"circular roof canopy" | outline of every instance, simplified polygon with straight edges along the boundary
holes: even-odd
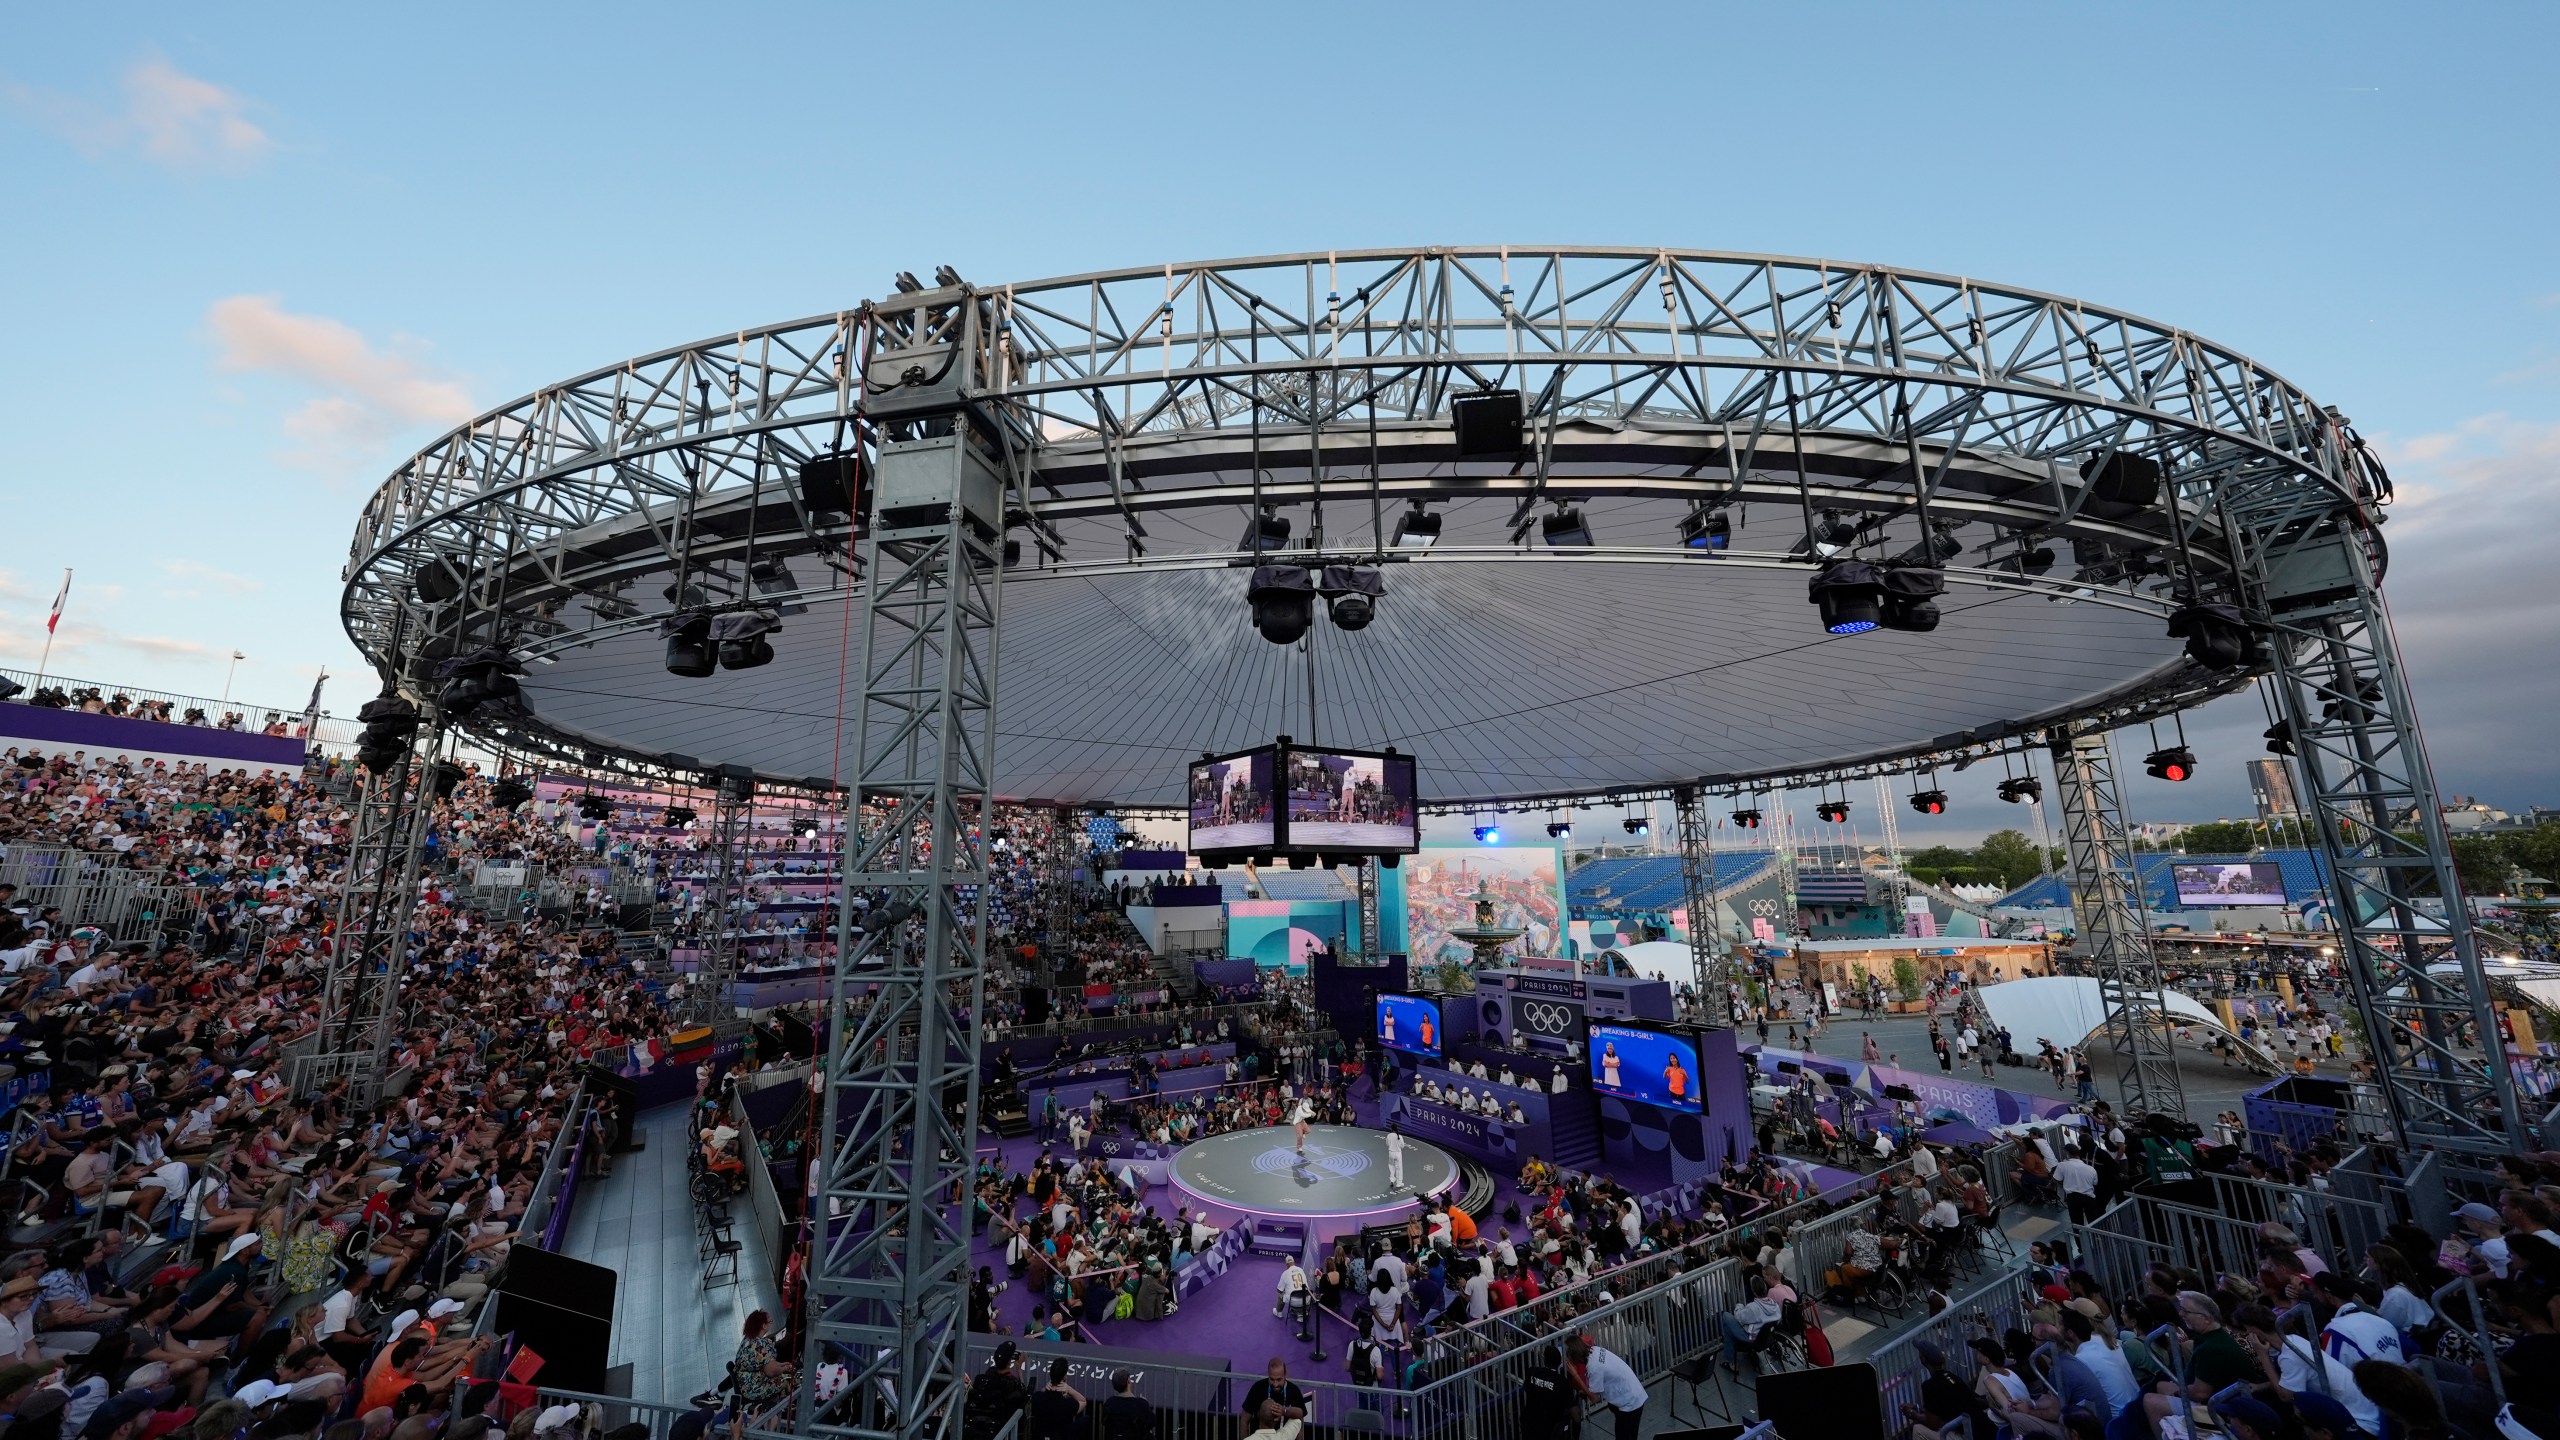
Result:
[[[406,690],[430,698],[435,659],[491,644],[527,662],[521,704],[483,707],[466,722],[503,742],[834,784],[846,775],[865,543],[794,482],[805,462],[900,430],[880,387],[963,372],[957,402],[1014,437],[1002,520],[1021,553],[1001,582],[994,789],[1011,800],[1176,807],[1189,758],[1291,737],[1417,755],[1424,801],[1446,805],[1771,782],[1926,762],[2086,717],[2121,724],[2244,682],[2190,666],[2162,621],[2184,598],[2244,595],[2254,560],[2233,533],[2376,498],[2380,482],[2344,420],[2253,360],[2180,330],[2066,297],[1877,266],[1697,250],[1456,248],[1317,253],[1146,267],[998,286],[902,284],[896,302],[742,331],[605,367],[495,409],[418,454],[376,492],[358,523],[343,603],[350,635]],[[1353,633],[1317,617],[1308,647],[1269,645],[1251,629],[1240,537],[1258,506],[1294,525],[1290,563],[1377,564],[1386,586],[1373,623]],[[1936,631],[1827,636],[1807,598],[1815,515],[1828,540],[1873,563],[1937,552],[1949,583]],[[666,673],[656,624],[688,589],[714,609],[778,608],[772,664],[690,680]],[[1510,392],[1521,418],[1490,450],[1459,418],[1467,397]],[[1412,506],[1443,521],[1437,545],[1399,551],[1383,532]],[[1541,518],[1577,512],[1589,544],[1544,545]],[[1731,528],[1721,556],[1682,546],[1711,514]]]
[[[1387,593],[1367,628],[1346,633],[1317,618],[1311,648],[1271,645],[1252,629],[1240,571],[1224,566],[1020,571],[1005,578],[999,634],[996,784],[1003,797],[1140,807],[1179,805],[1189,758],[1267,742],[1274,736],[1415,754],[1426,801],[1514,798],[1672,784],[1705,776],[1783,775],[1928,747],[1943,736],[2079,710],[2177,667],[2179,651],[2155,612],[2010,589],[1954,585],[1935,633],[1826,634],[1805,594],[1805,569],[1686,556],[1581,557],[1539,553],[1441,556],[1386,568]],[[842,690],[860,639],[841,594],[786,618],[772,665],[690,681],[667,676],[655,630],[635,627],[553,653],[523,678],[525,709],[550,732],[619,752],[749,766],[768,777],[837,779],[847,750]]]

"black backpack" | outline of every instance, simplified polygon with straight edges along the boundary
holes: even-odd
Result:
[[[1353,1384],[1374,1385],[1379,1382],[1381,1351],[1374,1340],[1355,1340],[1347,1360],[1349,1375]]]

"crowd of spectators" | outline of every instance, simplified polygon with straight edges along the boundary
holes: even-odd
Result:
[[[285,1052],[315,1027],[334,934],[352,804],[338,778],[11,752],[0,767],[0,844],[70,848],[185,888],[199,903],[131,935],[110,935],[0,885],[0,1059],[32,1084],[11,1115],[6,1170],[16,1213],[0,1279],[0,1395],[16,1440],[134,1440],[194,1426],[198,1435],[312,1436],[336,1420],[378,1436],[447,1408],[455,1380],[495,1380],[498,1354],[470,1336],[562,1126],[586,1056],[663,1032],[661,1005],[612,954],[608,936],[563,920],[493,921],[460,904],[459,868],[470,859],[570,859],[557,831],[499,805],[484,780],[469,778],[435,809],[427,869],[403,952],[402,1012],[390,1047],[394,1094],[363,1101],[344,1078],[298,1094],[289,1088]]]

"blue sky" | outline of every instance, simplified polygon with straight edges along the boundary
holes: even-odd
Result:
[[[2403,486],[2391,587],[2443,785],[2513,806],[2560,803],[2548,718],[2560,703],[2560,588],[2538,540],[2560,515],[2560,92],[2548,82],[2559,24],[2549,6],[1473,6],[785,7],[11,7],[0,19],[0,482],[10,502],[0,589],[0,664],[30,665],[62,566],[79,570],[56,671],[211,693],[240,649],[239,696],[298,701],[320,665],[359,684],[334,616],[339,572],[360,495],[407,452],[474,410],[619,357],[749,324],[844,307],[940,262],[987,281],[1179,258],[1377,244],[1572,241],[1698,246],[1878,260],[2072,293],[2166,319],[2247,351],[2341,408],[2387,448]],[[2192,819],[2245,809],[2238,760],[2257,754],[2254,700],[2191,726],[2206,768],[2188,787],[2136,786],[2137,819]],[[1977,831],[2005,809],[1960,783],[1945,834]]]

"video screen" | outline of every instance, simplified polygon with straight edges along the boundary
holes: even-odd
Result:
[[[1189,850],[1193,853],[1244,850],[1270,850],[1275,848],[1271,749],[1267,748],[1192,763],[1189,774]]]
[[[1591,1080],[1597,1092],[1644,1104],[1704,1114],[1697,1050],[1687,1039],[1651,1030],[1596,1022],[1589,1024],[1587,1040]]]
[[[1423,997],[1401,994],[1383,994],[1377,997],[1374,1032],[1382,1047],[1435,1059],[1442,1055],[1442,1018],[1437,1002]]]
[[[1292,749],[1285,752],[1287,772],[1287,846],[1293,850],[1353,850],[1370,853],[1413,852],[1419,844],[1415,761],[1409,756]]]
[[[2287,901],[2280,866],[2272,863],[2173,864],[2172,873],[2180,905],[2197,908],[2283,906]]]

